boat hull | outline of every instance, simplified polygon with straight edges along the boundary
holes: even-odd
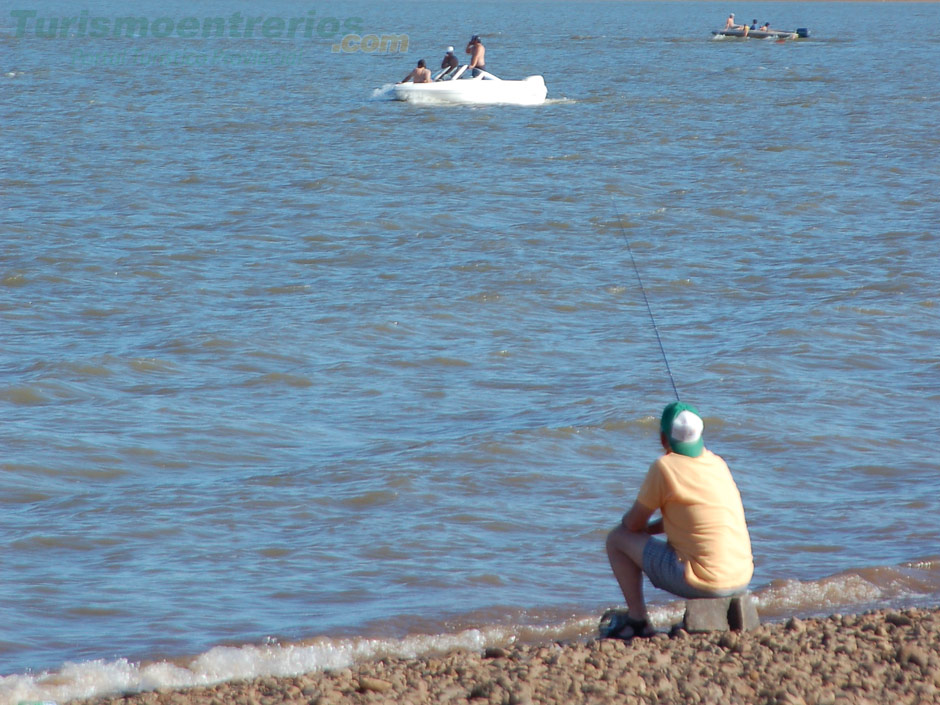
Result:
[[[780,40],[808,38],[810,33],[804,27],[796,30],[749,30],[746,32],[742,29],[715,30],[711,33],[716,36],[758,39],[775,39]]]
[[[393,88],[394,97],[398,100],[416,103],[444,103],[468,105],[536,105],[544,103],[547,95],[547,88],[541,76],[531,76],[521,80],[485,80],[481,78],[441,81],[421,84],[407,83],[396,84]]]

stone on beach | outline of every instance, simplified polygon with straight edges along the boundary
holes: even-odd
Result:
[[[690,632],[724,631],[729,629],[735,631],[749,631],[757,628],[761,624],[753,597],[748,593],[739,596],[724,598],[694,599],[686,601],[686,609],[683,621],[684,628]]]

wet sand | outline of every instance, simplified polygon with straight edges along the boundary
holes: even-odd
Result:
[[[283,678],[270,677],[179,691],[153,692],[77,701],[89,705],[270,705],[407,704],[503,705],[592,703],[601,704],[696,704],[841,705],[860,704],[923,705],[940,702],[940,609],[913,609],[803,620],[794,618],[782,623],[764,624],[754,631],[690,634],[682,630],[630,642],[602,640],[490,648],[482,653],[458,651],[412,659],[388,658],[365,662],[343,670]]]

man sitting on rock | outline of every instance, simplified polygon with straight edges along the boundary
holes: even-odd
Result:
[[[643,574],[654,586],[686,599],[727,597],[745,592],[753,573],[751,546],[740,493],[724,460],[704,447],[702,435],[704,424],[697,410],[689,404],[675,402],[666,406],[661,416],[660,439],[666,453],[652,463],[632,507],[608,536],[606,544],[610,564],[627,603],[627,614],[615,613],[610,623],[602,626],[602,636],[626,639],[652,634],[643,593]],[[648,522],[656,511],[662,512],[659,520]],[[665,531],[667,541],[651,537]]]

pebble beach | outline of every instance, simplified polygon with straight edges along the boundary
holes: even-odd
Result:
[[[481,652],[459,650],[412,659],[380,658],[342,669],[282,678],[268,677],[184,690],[166,690],[73,701],[73,705],[272,705],[409,704],[453,703],[457,705],[593,704],[698,703],[792,705],[863,705],[879,703],[922,705],[938,702],[940,690],[940,609],[907,609],[766,623],[749,632],[712,632],[695,635],[679,629],[628,642],[594,639],[571,642],[490,647]]]

